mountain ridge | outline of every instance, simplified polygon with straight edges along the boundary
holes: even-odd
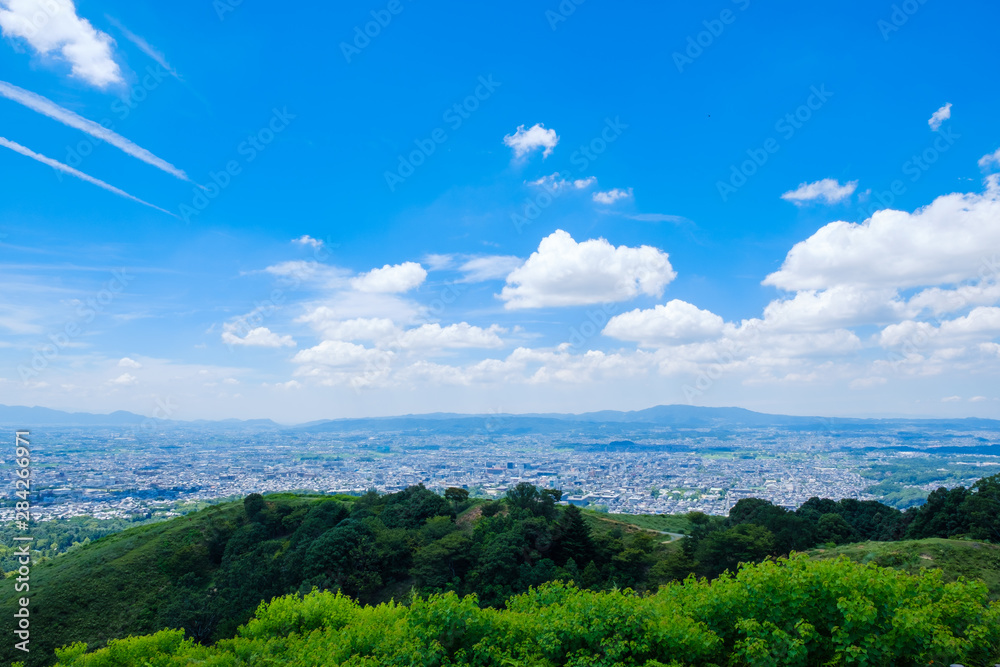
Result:
[[[475,432],[502,433],[531,431],[550,432],[574,427],[587,428],[599,424],[693,428],[755,427],[777,426],[836,430],[877,426],[965,427],[1000,428],[1000,420],[972,417],[959,418],[875,417],[832,417],[784,415],[758,412],[738,407],[712,407],[670,404],[629,411],[605,410],[577,413],[456,413],[442,412],[374,417],[352,417],[316,420],[295,424],[281,424],[270,419],[176,420],[153,418],[122,410],[106,414],[83,412],[67,412],[39,406],[32,407],[0,405],[0,424],[22,427],[53,426],[137,426],[155,428],[203,426],[225,428],[242,428],[251,427],[309,432],[327,432],[383,428],[391,430],[407,429],[460,430]]]

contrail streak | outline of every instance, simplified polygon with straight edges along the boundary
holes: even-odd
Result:
[[[0,95],[61,123],[89,134],[118,148],[128,154],[182,180],[191,182],[186,173],[120,135],[59,105],[44,97],[0,80]]]
[[[156,62],[178,80],[182,81],[181,77],[167,61],[163,53],[159,51],[151,45],[142,37],[133,33],[116,19],[108,14],[105,14],[106,19],[113,25],[121,31],[125,37],[139,48],[144,53]]]
[[[36,153],[21,145],[0,136],[0,145],[53,168],[64,172],[116,194],[157,210],[173,217],[178,217],[172,213],[133,196],[105,182],[83,173],[69,166],[47,157]]]

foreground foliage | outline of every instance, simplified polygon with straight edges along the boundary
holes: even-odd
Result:
[[[237,636],[206,647],[185,639],[183,631],[165,630],[150,636],[119,640],[91,654],[82,643],[58,651],[59,664],[68,667],[176,666],[193,664],[222,667],[249,665],[351,666],[412,665],[433,666],[514,665],[583,667],[693,665],[950,665],[992,665],[1000,650],[1000,605],[989,602],[984,584],[962,580],[946,584],[938,570],[927,570],[916,576],[844,559],[817,561],[798,556],[744,567],[736,576],[726,574],[713,581],[691,579],[662,587],[657,593],[644,596],[628,590],[599,592],[583,590],[562,582],[549,583],[512,598],[503,610],[480,607],[475,597],[447,593],[414,599],[408,607],[390,603],[364,607],[340,593],[322,592],[282,597],[260,606],[254,619],[239,629]]]

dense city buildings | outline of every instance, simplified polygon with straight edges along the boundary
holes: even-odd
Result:
[[[303,491],[358,494],[370,489],[390,493],[418,483],[436,491],[459,486],[480,497],[498,496],[520,481],[563,491],[562,501],[618,513],[662,514],[695,511],[724,516],[740,497],[760,497],[792,509],[811,497],[878,499],[901,505],[939,486],[954,486],[997,472],[1000,460],[994,451],[997,432],[949,433],[944,447],[939,434],[908,434],[771,428],[711,429],[640,429],[610,438],[595,432],[543,434],[496,433],[487,428],[464,436],[451,433],[355,430],[339,433],[273,428],[200,429],[193,427],[158,430],[54,427],[33,432],[34,518],[169,516],[179,503],[209,501],[256,492]],[[13,507],[9,501],[0,512],[0,519],[12,519]]]

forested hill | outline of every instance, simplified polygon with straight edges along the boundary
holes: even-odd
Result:
[[[29,665],[51,664],[54,648],[82,640],[95,649],[113,638],[181,627],[194,642],[211,643],[235,636],[239,626],[249,621],[262,600],[316,590],[338,591],[363,604],[413,601],[413,596],[446,593],[477,596],[473,606],[550,614],[531,606],[562,598],[570,606],[605,605],[609,618],[617,614],[616,605],[640,604],[615,591],[655,592],[659,586],[696,574],[712,578],[739,565],[806,549],[881,540],[944,538],[997,539],[1000,476],[981,480],[974,488],[935,492],[924,506],[903,512],[875,502],[812,500],[794,513],[760,500],[741,500],[728,518],[692,514],[681,517],[632,517],[603,515],[557,504],[561,493],[521,483],[499,501],[472,501],[461,488],[438,495],[419,485],[387,496],[371,492],[362,496],[251,495],[239,503],[226,503],[159,524],[137,527],[96,541],[34,568],[31,575],[32,627],[45,629],[33,635]],[[559,587],[512,604],[511,597],[552,581],[571,582],[581,589],[609,592],[607,598]],[[486,626],[515,618],[468,610],[469,602],[447,597],[434,604],[457,606]],[[287,605],[333,605],[348,617],[366,618],[369,612],[323,596]],[[973,607],[1000,590],[961,588]],[[0,615],[10,624],[15,604],[10,586],[0,604]],[[1000,559],[983,559],[990,583],[1000,581]],[[24,659],[6,642],[0,646],[1,661]],[[673,541],[663,532],[687,531],[688,538]],[[181,651],[176,634],[160,639]],[[835,566],[844,577],[869,577]],[[972,542],[939,540],[954,545],[976,545]],[[660,607],[650,602],[644,614]],[[76,664],[143,664],[86,662]]]

